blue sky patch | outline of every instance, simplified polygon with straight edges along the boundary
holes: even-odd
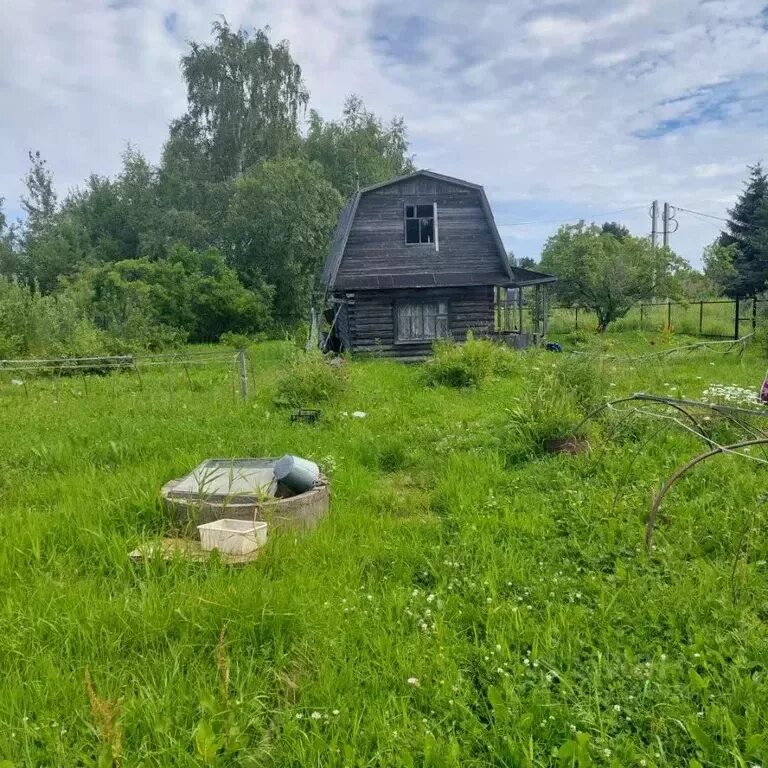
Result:
[[[173,35],[176,31],[178,27],[178,14],[175,10],[165,15],[163,20],[163,24],[165,29],[168,34]]]
[[[427,58],[425,44],[434,34],[434,23],[429,18],[415,14],[402,14],[385,4],[379,4],[373,11],[369,37],[375,52],[384,58],[403,64],[412,64],[424,62]]]
[[[705,124],[727,121],[731,115],[734,105],[744,103],[746,98],[739,83],[727,82],[715,85],[703,87],[677,97],[658,102],[657,107],[689,103],[688,107],[680,114],[675,117],[661,120],[648,128],[635,131],[632,135],[642,139],[650,139],[657,138],[689,128]]]

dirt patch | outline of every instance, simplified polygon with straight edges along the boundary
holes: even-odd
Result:
[[[568,454],[576,455],[588,452],[591,447],[587,439],[574,436],[560,438],[553,438],[546,441],[546,450],[551,453]]]

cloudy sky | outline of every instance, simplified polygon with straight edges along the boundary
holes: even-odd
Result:
[[[212,21],[223,14],[233,25],[270,26],[274,38],[287,38],[311,93],[311,105],[328,118],[338,116],[346,95],[356,91],[377,114],[405,116],[417,165],[486,185],[504,241],[517,254],[537,257],[544,239],[561,223],[582,217],[621,220],[637,233],[649,232],[648,206],[653,198],[714,216],[723,216],[740,188],[748,163],[768,159],[768,0],[443,0],[439,3],[386,0],[0,0],[0,191],[12,216],[16,214],[28,149],[39,149],[52,166],[60,194],[77,185],[90,173],[114,174],[127,141],[157,161],[170,119],[184,111],[185,99],[177,61],[191,39],[207,40]],[[716,221],[680,211],[672,247],[695,264],[719,229]]]

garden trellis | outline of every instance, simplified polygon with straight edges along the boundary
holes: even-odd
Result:
[[[614,410],[616,406],[632,403],[638,403],[648,406],[658,405],[672,409],[685,418],[686,423],[676,417],[653,411],[647,408],[634,406],[622,413],[623,417],[630,414],[663,420],[668,423],[640,445],[632,456],[625,473],[619,480],[611,509],[616,507],[621,488],[629,477],[629,473],[636,459],[651,439],[656,439],[669,426],[677,425],[705,443],[706,450],[677,467],[654,496],[646,523],[645,541],[648,552],[652,550],[659,509],[664,498],[679,479],[700,463],[718,455],[730,455],[762,464],[768,464],[768,456],[755,456],[748,453],[751,447],[768,447],[768,428],[749,422],[755,419],[761,422],[768,417],[768,409],[745,408],[726,404],[669,397],[643,393],[635,393],[628,396],[607,401],[594,409],[583,418],[572,431],[574,435],[579,435],[586,423],[606,411]],[[725,419],[743,432],[742,439],[725,444],[717,442],[698,418],[692,414],[696,410],[702,410]]]

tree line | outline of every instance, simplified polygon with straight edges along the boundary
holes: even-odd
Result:
[[[357,96],[349,96],[339,119],[327,120],[309,106],[309,94],[286,41],[273,42],[264,30],[233,29],[222,20],[213,25],[211,41],[191,43],[180,63],[187,96],[186,112],[171,122],[160,160],[155,166],[131,145],[125,150],[120,171],[112,178],[95,175],[59,200],[52,171],[40,152],[30,152],[22,205],[24,221],[8,222],[0,199],[0,358],[29,354],[87,354],[158,348],[174,343],[219,341],[223,334],[250,334],[295,325],[306,318],[316,279],[343,201],[357,188],[413,171],[404,120],[381,121]],[[705,249],[701,273],[667,248],[653,248],[647,237],[635,237],[619,223],[563,225],[545,244],[539,267],[561,278],[555,288],[559,302],[593,308],[602,331],[640,300],[688,298],[694,300],[720,294],[739,298],[764,292],[768,281],[768,179],[760,163],[754,166],[720,236]],[[538,268],[533,259],[520,259],[517,265]]]
[[[30,152],[22,205],[24,221],[9,223],[0,206],[0,357],[37,353],[72,354],[160,347],[173,342],[212,342],[226,333],[251,333],[294,325],[307,316],[316,277],[343,201],[356,188],[412,171],[405,122],[397,118],[386,123],[368,110],[358,96],[349,96],[340,119],[327,120],[309,106],[309,94],[286,41],[273,42],[264,30],[234,29],[222,20],[213,25],[211,41],[191,43],[180,64],[187,95],[186,113],[171,122],[159,163],[155,166],[131,145],[125,150],[120,171],[112,178],[92,174],[81,187],[58,199],[52,171],[40,152]]]

